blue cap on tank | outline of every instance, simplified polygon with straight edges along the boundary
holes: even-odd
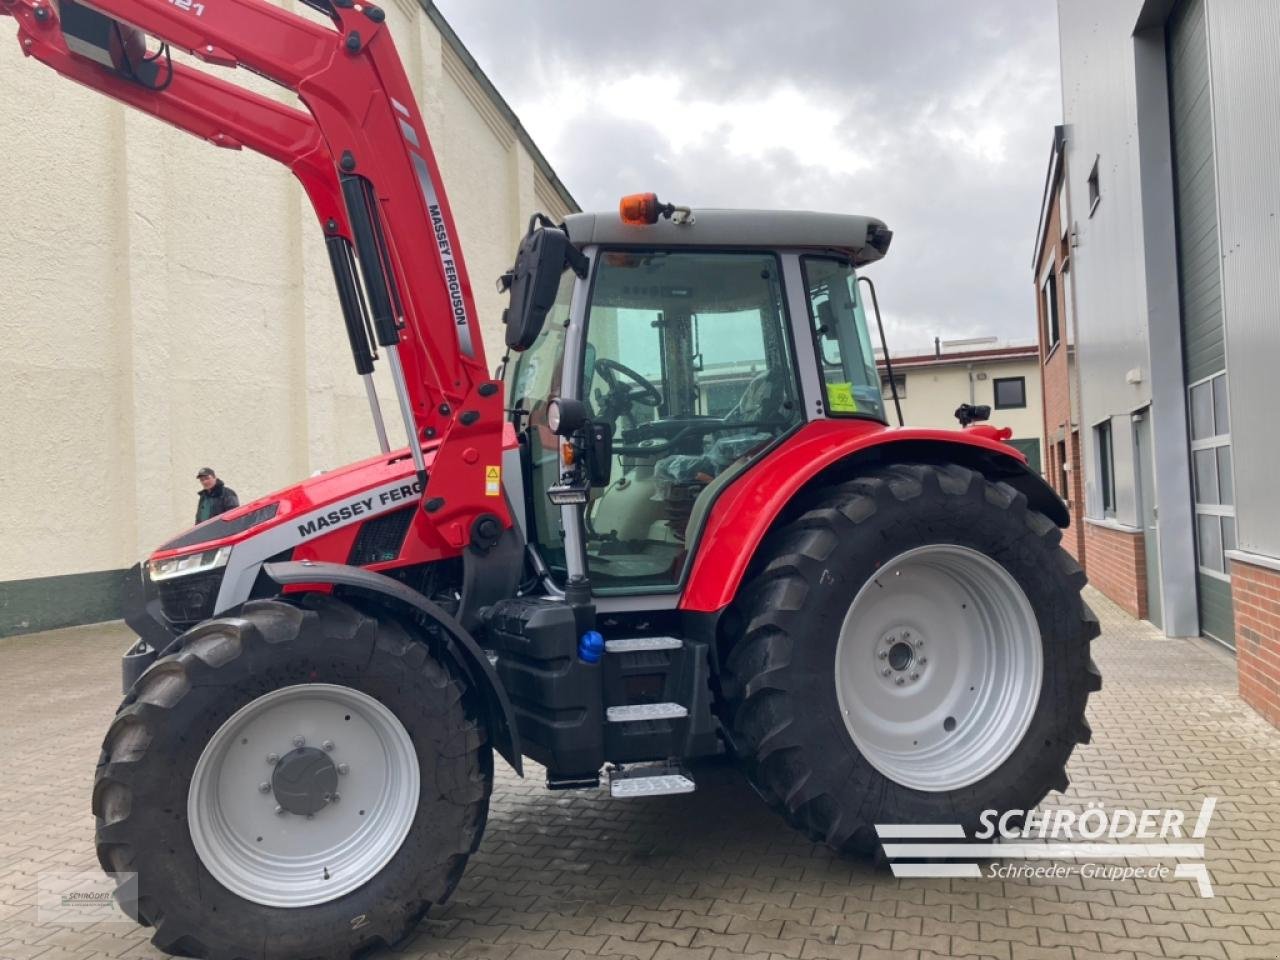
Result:
[[[578,651],[580,660],[587,663],[598,663],[605,649],[605,642],[603,637],[599,632],[592,630],[584,633],[580,639]]]

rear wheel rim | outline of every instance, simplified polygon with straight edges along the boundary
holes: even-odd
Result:
[[[963,788],[988,776],[1009,758],[1028,730],[1038,702],[1044,669],[1040,630],[1028,598],[1012,575],[999,563],[979,551],[953,544],[933,544],[906,551],[883,565],[856,595],[844,619],[836,651],[836,691],[846,730],[863,757],[884,776],[905,787],[928,792],[943,792]]]
[[[333,684],[302,684],[277,689],[242,706],[210,738],[196,764],[188,792],[187,815],[192,842],[204,867],[230,891],[255,903],[278,907],[304,907],[333,900],[368,882],[386,866],[407,837],[417,810],[420,782],[416,751],[402,723],[385,705],[357,689]]]

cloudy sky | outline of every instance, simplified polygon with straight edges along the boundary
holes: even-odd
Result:
[[[1034,340],[1030,261],[1052,129],[1061,116],[1054,0],[789,0],[661,0],[597,2],[554,0],[437,0],[440,9],[514,110],[584,209],[614,209],[621,194],[654,189],[663,200],[691,205],[794,208],[864,213],[880,217],[896,232],[890,255],[873,269],[892,349],[899,352],[943,339],[991,335],[1006,339]]]

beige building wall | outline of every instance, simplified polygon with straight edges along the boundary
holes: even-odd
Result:
[[[901,401],[905,425],[923,427],[953,429],[958,425],[953,412],[963,403],[992,405],[990,424],[1013,429],[1013,440],[1038,440],[1043,459],[1042,390],[1038,358],[1033,352],[1031,356],[1011,359],[966,359],[953,355],[943,355],[939,362],[894,362],[895,376],[906,380],[906,395]],[[995,378],[1025,377],[1026,404],[1025,408],[995,409],[994,396]],[[885,397],[888,414],[893,421],[892,401],[886,388]]]
[[[0,44],[0,135],[10,173],[0,236],[0,635],[36,628],[31,598],[81,584],[75,579],[46,583],[42,578],[122,570],[193,521],[199,466],[210,465],[246,500],[377,451],[362,383],[354,373],[319,227],[301,190],[287,170],[256,154],[216,148],[59,77],[9,43]],[[388,0],[387,16],[424,115],[454,212],[484,332],[490,368],[501,358],[501,301],[493,280],[509,266],[530,214],[539,209],[556,219],[577,207],[440,16],[410,0]],[[393,445],[404,437],[384,370],[378,384]],[[274,89],[263,80],[240,75],[254,90]]]

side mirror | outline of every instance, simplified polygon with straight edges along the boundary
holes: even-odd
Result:
[[[571,243],[565,232],[553,226],[534,226],[521,241],[513,268],[499,280],[499,289],[510,291],[510,303],[503,315],[506,343],[509,348],[518,352],[528,349],[535,342],[543,327],[547,314],[554,304],[563,270],[571,266],[579,276],[586,276],[586,259]]]
[[[961,427],[967,427],[975,422],[985,421],[990,418],[991,409],[990,405],[971,405],[965,402],[955,410],[954,415],[959,422]]]
[[[819,332],[826,341],[838,341],[838,331],[834,316],[834,312],[830,300],[824,300],[817,304],[817,315],[819,323]]]

